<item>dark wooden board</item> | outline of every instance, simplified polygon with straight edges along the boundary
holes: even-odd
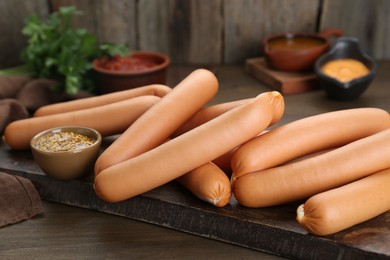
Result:
[[[12,151],[6,145],[0,143],[0,171],[28,178],[33,182],[43,200],[51,201],[74,206],[91,209],[142,221],[225,242],[290,258],[305,259],[390,259],[390,211],[371,220],[336,234],[325,237],[320,237],[309,234],[295,222],[295,210],[299,203],[275,207],[256,209],[251,209],[240,206],[234,198],[227,207],[217,208],[198,199],[176,183],[172,182],[139,196],[117,203],[107,203],[98,198],[94,193],[92,181],[92,173],[84,179],[69,181],[59,181],[48,177],[44,175],[33,159],[30,151]]]
[[[280,71],[272,69],[268,66],[266,60],[262,57],[257,58],[246,59],[246,71],[251,75],[262,83],[273,89],[274,89],[285,95],[301,93],[314,90],[318,90],[319,86],[316,81],[316,77],[315,73],[310,72],[298,73]]]

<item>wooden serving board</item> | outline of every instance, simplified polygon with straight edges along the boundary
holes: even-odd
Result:
[[[275,70],[269,67],[265,59],[261,57],[259,58],[252,58],[246,60],[245,68],[248,73],[261,82],[271,88],[280,92],[285,95],[301,93],[305,92],[319,89],[319,86],[316,81],[316,76],[314,72],[297,73],[287,72]]]
[[[371,220],[346,230],[330,236],[320,237],[309,234],[295,222],[295,212],[299,203],[267,208],[253,209],[241,207],[233,197],[230,204],[222,208],[215,207],[198,199],[174,181],[142,195],[117,203],[106,203],[95,195],[92,183],[93,179],[92,173],[84,179],[69,181],[61,181],[53,179],[44,175],[33,159],[31,151],[12,151],[4,144],[0,142],[0,171],[28,178],[33,182],[42,199],[49,201],[95,210],[139,220],[217,240],[290,258],[305,259],[390,259],[390,211]]]

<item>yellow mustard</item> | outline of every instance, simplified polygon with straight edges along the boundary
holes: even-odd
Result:
[[[370,70],[361,62],[357,60],[353,59],[336,59],[338,60],[333,60],[326,63],[321,67],[323,73],[344,83],[360,77],[362,77],[368,74]]]

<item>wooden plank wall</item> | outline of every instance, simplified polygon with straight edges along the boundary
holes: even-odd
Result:
[[[361,43],[362,48],[375,58],[378,59],[390,59],[390,1],[386,0],[344,0],[340,1],[336,0],[325,0],[323,6],[323,14],[320,21],[321,27],[338,27],[343,29],[344,33],[348,36],[357,37]]]
[[[126,43],[134,50],[152,50],[167,53],[175,64],[224,64],[241,63],[248,58],[261,56],[261,40],[265,35],[284,32],[317,32],[325,28],[338,27],[344,31],[344,35],[358,38],[366,51],[376,59],[390,59],[390,1],[384,0],[252,0],[103,0],[0,0],[0,69],[20,64],[19,54],[27,42],[20,32],[25,18],[30,15],[37,14],[41,17],[46,17],[49,12],[65,5],[74,5],[85,14],[73,20],[75,26],[86,28],[90,32],[96,34],[101,42]]]
[[[18,0],[0,0],[0,68],[6,68],[20,64],[19,57],[21,51],[27,42],[21,32],[24,25],[24,21],[28,15],[36,14],[43,18],[46,17],[49,11],[48,6],[45,0],[34,0],[30,1]]]

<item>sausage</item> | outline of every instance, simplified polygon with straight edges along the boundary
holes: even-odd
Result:
[[[390,210],[390,191],[389,187],[390,179],[390,169],[388,168],[364,178],[337,188],[333,189],[317,194],[310,198],[303,204],[298,207],[297,212],[297,222],[310,233],[321,236],[328,235],[338,232],[375,217],[389,210]]]
[[[253,100],[253,98],[248,98],[246,99],[236,100],[228,102],[216,104],[211,106],[200,109],[197,113],[181,126],[173,133],[172,137],[176,137],[214,118],[219,116],[224,113],[236,107],[247,103]],[[236,148],[223,155],[213,161],[223,172],[230,177],[231,173],[231,158]]]
[[[253,98],[249,98],[247,99],[237,100],[213,105],[201,109],[187,121],[182,125],[173,133],[172,137],[176,137],[214,118],[236,107],[244,104],[249,102],[253,100]]]
[[[198,69],[191,73],[170,92],[166,95],[155,105],[148,110],[102,153],[95,164],[95,174],[96,174],[108,167],[136,156],[149,150],[154,148],[167,140],[175,130],[197,112],[201,108],[214,97],[218,90],[218,81],[212,72],[204,69]]]
[[[143,193],[171,181],[196,168],[220,156],[255,136],[269,126],[270,122],[276,118],[280,118],[284,107],[283,96],[278,92],[274,91],[261,94],[252,101],[229,111],[214,119],[148,151],[130,159],[105,169],[95,176],[94,186],[96,194],[104,200],[111,202],[121,201]]]
[[[317,193],[340,186],[364,177],[373,173],[390,167],[390,160],[387,159],[390,152],[390,128],[380,132],[364,138],[357,140],[346,145],[321,154],[316,156],[289,164],[271,168],[243,175],[237,178],[233,184],[233,192],[238,202],[243,205],[249,207],[260,207],[273,206],[303,199],[311,196]]]
[[[230,181],[227,175],[215,164],[211,162],[209,162],[194,169],[180,177],[175,180],[185,187],[195,195],[199,198],[215,206],[220,207],[226,206],[229,202],[231,197],[231,188]]]
[[[388,128],[390,128],[390,117],[388,113],[382,109],[372,108],[357,108],[325,113],[305,118],[283,125],[255,138],[240,146],[232,157],[232,167],[233,171],[232,182],[240,176],[251,172],[258,171],[273,167],[310,153],[344,145],[351,142],[368,136]]]
[[[141,87],[131,89],[127,90],[119,91],[107,94],[80,99],[52,104],[40,107],[35,112],[33,116],[35,117],[56,114],[73,111],[91,108],[95,107],[109,104],[145,95],[151,95],[156,96],[161,98],[171,91],[171,88],[164,85],[154,84]]]
[[[213,163],[217,165],[226,175],[230,178],[232,174],[231,163],[231,159],[237,148],[236,146],[235,148],[231,150],[219,157],[213,160]]]
[[[52,115],[29,118],[15,121],[6,126],[4,133],[4,138],[7,144],[13,149],[18,150],[29,149],[32,137],[42,131],[56,127],[70,125],[74,126],[76,125],[89,127],[99,131],[102,136],[106,136],[118,134],[124,131],[139,117],[147,110],[160,100],[161,98],[154,96],[142,96],[106,105],[93,108]]]

